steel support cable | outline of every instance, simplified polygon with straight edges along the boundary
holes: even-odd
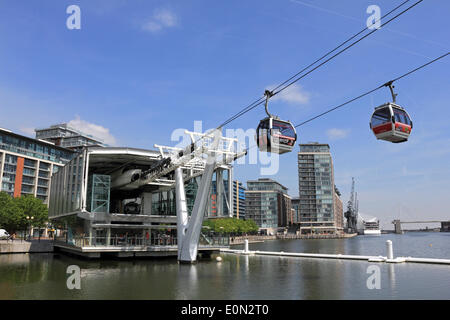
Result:
[[[329,55],[334,52],[353,39],[367,30],[369,29],[366,27],[349,38],[336,47],[325,54],[295,74],[285,81],[280,84],[271,91],[274,91],[279,88],[305,71]],[[216,128],[218,129],[233,121],[248,112],[260,105],[264,102],[265,97],[263,96],[228,119]],[[374,22],[374,24],[382,19],[383,19],[407,3],[412,0],[406,0],[394,8],[384,15],[379,19]],[[332,59],[355,44],[366,37],[363,37],[352,45],[347,47],[320,65],[303,76],[305,76]],[[398,15],[392,19],[387,22],[389,22],[405,12],[414,6],[423,1],[424,0],[420,0],[412,6],[407,9],[407,10],[402,12]],[[291,85],[289,85],[274,94],[278,93],[286,88]],[[367,36],[377,30],[377,29],[368,34]],[[300,78],[294,81],[296,82],[302,78]]]
[[[293,126],[296,128],[301,126],[323,116],[350,103],[355,101],[376,91],[386,86],[390,83],[392,84],[394,82],[406,77],[435,62],[442,59],[450,54],[450,52],[448,52],[430,61],[395,78],[394,79],[380,85],[379,86],[368,91],[341,104],[337,106],[327,110],[307,120],[300,123],[300,124]],[[258,145],[254,145],[253,147],[245,149],[247,152],[253,148]]]
[[[380,29],[374,29],[374,30],[363,36],[349,45],[332,56],[304,74],[291,82],[279,90],[273,93],[273,96],[281,92],[309,74],[328,62],[347,50],[355,45],[375,32],[379,30]],[[381,25],[380,28],[386,25],[397,18],[411,9],[415,6],[425,0],[420,0],[415,3],[396,15]]]
[[[276,90],[305,71],[335,51],[367,30],[368,30],[369,27],[365,27],[360,31],[355,34],[345,41],[312,63],[304,68],[288,79],[273,89],[271,90],[274,91]],[[391,10],[380,18],[373,23],[375,24],[391,14],[391,13],[395,11],[411,0],[407,0],[402,3],[396,7]]]
[[[295,128],[299,127],[320,117],[346,105],[365,96],[378,90],[386,86],[390,83],[392,83],[410,75],[415,72],[416,72],[425,67],[445,57],[450,54],[450,52],[448,52],[444,54],[418,67],[398,77],[379,86],[345,102],[324,112],[309,119],[295,126]]]
[[[233,121],[249,111],[255,108],[260,105],[264,102],[265,97],[261,97],[245,108],[227,120],[217,127],[217,129],[224,127],[227,124]]]

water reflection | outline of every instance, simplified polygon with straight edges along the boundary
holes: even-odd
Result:
[[[389,272],[388,275],[389,273],[389,278],[391,286],[391,287],[395,287],[395,266],[393,264],[389,264],[388,268]]]
[[[248,275],[250,270],[249,263],[249,257],[250,256],[247,255],[243,256],[244,264],[244,270],[245,275]]]
[[[177,280],[175,286],[175,299],[185,300],[188,299],[195,299],[194,297],[198,296],[198,285],[197,264],[190,265],[186,264],[179,264],[179,271],[177,276]]]
[[[30,261],[30,255],[28,254],[1,254],[0,257],[0,265],[8,264],[9,265],[17,265],[15,266],[24,265],[28,265]]]
[[[368,278],[367,267],[372,264],[364,261],[347,261],[341,260],[223,254],[221,263],[217,263],[214,256],[210,259],[203,259],[193,265],[178,264],[175,259],[109,260],[81,260],[62,255],[42,254],[0,255],[0,299],[410,299],[450,299],[448,287],[450,280],[449,266],[414,264],[380,264],[382,286],[380,290],[369,290],[366,284]],[[336,253],[365,254],[372,252],[377,255],[383,253],[375,251],[385,249],[385,240],[381,236],[378,240],[362,238],[356,241],[317,241],[311,240],[273,241],[257,244],[251,244],[251,250],[284,251]],[[67,275],[66,270],[69,265],[78,265],[81,269],[81,290],[68,290],[66,286]],[[449,257],[448,237],[436,235],[432,240],[435,248],[447,248],[444,254]],[[412,238],[408,242],[408,236],[404,234],[402,242],[409,246],[421,237]],[[395,252],[408,252],[407,249],[394,241]]]

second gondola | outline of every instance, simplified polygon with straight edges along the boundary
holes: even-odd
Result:
[[[266,94],[266,101],[265,108],[268,116],[260,121],[256,131],[256,139],[258,147],[260,151],[282,154],[292,151],[295,145],[297,138],[297,134],[295,128],[289,120],[282,120],[268,112],[268,100],[274,94],[266,89],[265,96]]]
[[[394,143],[399,143],[407,141],[411,133],[413,125],[411,118],[405,109],[395,103],[396,101],[396,95],[393,90],[392,82],[389,82],[384,85],[389,87],[391,91],[393,102],[389,102],[375,108],[370,121],[370,127],[377,139],[388,141]]]

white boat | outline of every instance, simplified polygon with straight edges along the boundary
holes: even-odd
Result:
[[[379,224],[379,220],[375,217],[364,217],[359,214],[358,229],[358,233],[364,235],[381,235],[381,232]]]
[[[365,229],[364,231],[364,235],[381,235],[381,230],[377,229],[379,230],[369,230]]]

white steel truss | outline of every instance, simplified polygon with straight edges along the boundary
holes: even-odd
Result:
[[[223,137],[221,130],[217,129],[208,133],[191,132],[186,129],[185,133],[191,138],[191,144],[184,148],[156,145],[160,152],[161,160],[147,171],[141,173],[140,179],[129,184],[130,187],[152,184],[165,185],[170,186],[175,184],[176,190],[177,223],[178,243],[178,261],[183,262],[195,262],[197,258],[198,246],[204,214],[206,208],[214,170],[228,168],[231,162],[247,154],[247,150],[238,143],[238,139],[234,138]],[[188,216],[184,186],[184,181],[198,175],[202,176],[196,196],[190,219]],[[217,173],[217,183],[218,193],[222,198],[222,192],[224,188],[222,170]],[[174,172],[175,180],[164,178],[169,174]],[[190,173],[183,178],[183,169]],[[225,199],[229,208],[231,206],[225,195]],[[221,205],[218,211],[222,211]]]

